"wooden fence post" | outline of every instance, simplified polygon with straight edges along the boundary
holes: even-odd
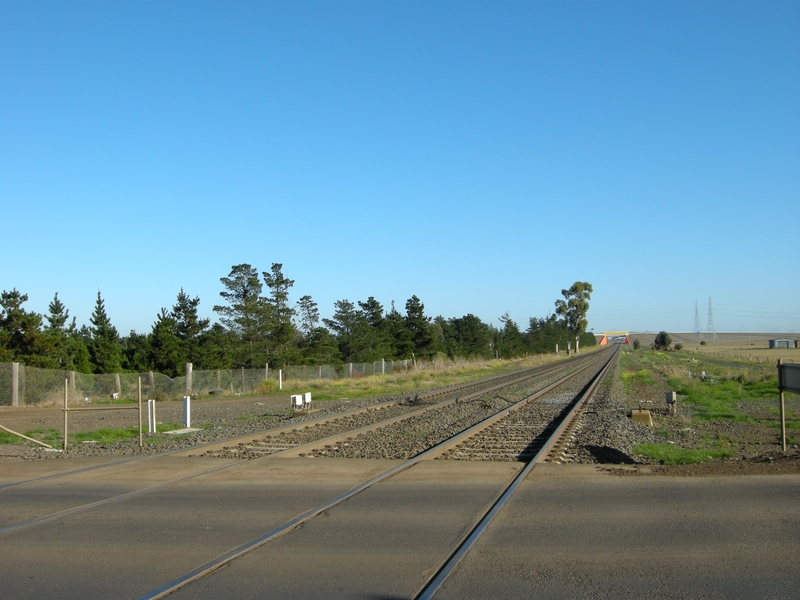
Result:
[[[11,407],[19,406],[19,362],[11,362]]]

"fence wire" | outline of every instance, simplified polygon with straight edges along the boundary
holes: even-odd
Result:
[[[329,365],[313,366],[309,365],[287,366],[281,370],[264,368],[260,369],[192,370],[191,385],[188,391],[185,377],[171,378],[158,372],[109,374],[93,374],[29,367],[19,363],[17,369],[17,405],[53,405],[63,403],[66,380],[69,404],[115,399],[121,400],[138,398],[138,382],[141,377],[143,399],[167,400],[180,398],[188,393],[198,396],[216,395],[227,396],[274,393],[279,389],[278,378],[285,382],[294,382],[324,379],[329,380],[385,374],[412,368],[414,364],[409,360],[394,361],[377,361],[370,363],[352,363],[339,366]],[[12,405],[13,372],[12,363],[0,363],[0,405]]]

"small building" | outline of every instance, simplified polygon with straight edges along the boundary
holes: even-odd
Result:
[[[781,349],[798,348],[797,341],[793,339],[787,338],[777,338],[769,340],[769,348]]]

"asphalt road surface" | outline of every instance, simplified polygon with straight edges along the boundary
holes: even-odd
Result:
[[[435,597],[443,598],[798,598],[800,591],[800,475],[733,477],[618,477],[589,466],[538,466]],[[258,460],[117,502],[0,533],[3,549],[0,596],[11,598],[137,598],[216,557],[259,536],[391,466],[395,461],[331,459],[290,459],[277,457]],[[335,507],[286,536],[269,543],[173,594],[170,598],[411,598],[521,465],[428,460]],[[91,501],[230,462],[212,459],[162,457],[148,463],[140,462],[0,491],[0,528]],[[79,460],[0,464],[0,485],[63,467],[94,463]]]

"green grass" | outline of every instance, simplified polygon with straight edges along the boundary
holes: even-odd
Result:
[[[52,445],[54,443],[62,441],[61,433],[54,429],[35,429],[23,432],[26,436]],[[0,430],[0,444],[27,444],[29,442],[22,438],[4,431]]]
[[[669,380],[671,386],[680,396],[686,396],[681,400],[693,408],[695,418],[705,420],[728,420],[742,422],[751,422],[753,418],[739,411],[736,406],[739,402],[756,401],[771,399],[777,400],[778,394],[776,386],[770,382],[741,382],[734,380],[727,380],[715,382],[702,381],[694,378],[690,380],[673,378]]]
[[[732,456],[733,452],[730,448],[716,449],[684,449],[672,444],[639,444],[635,446],[635,452],[662,464],[669,465],[692,464],[703,462],[714,459],[723,458]]]
[[[84,432],[77,432],[69,435],[70,440],[76,443],[87,441],[94,441],[101,444],[111,444],[123,441],[128,441],[138,438],[138,427],[130,427],[117,429],[107,428]]]
[[[138,439],[138,426],[123,428],[106,428],[83,432],[70,433],[70,441],[76,443],[87,441],[92,441],[102,444],[113,444],[121,442],[128,442]],[[182,425],[178,423],[159,423],[156,427],[156,433],[170,431],[182,428]],[[148,442],[158,441],[162,436],[147,437]]]

